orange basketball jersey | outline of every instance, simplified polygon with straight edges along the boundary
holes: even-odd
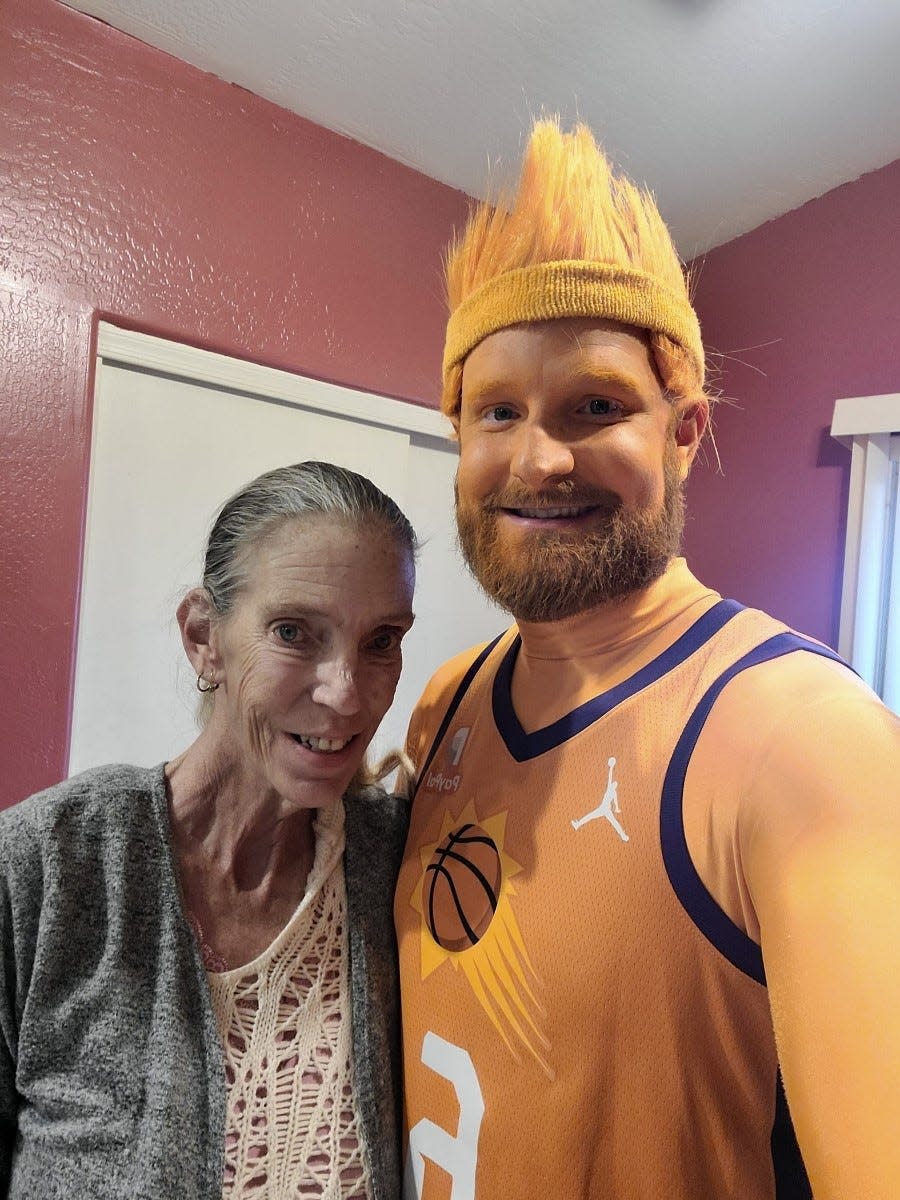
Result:
[[[403,992],[404,1056],[408,1145],[404,1195],[437,1200],[547,1200],[552,1197],[622,1200],[779,1200],[810,1195],[781,1090],[760,948],[716,904],[691,861],[681,817],[683,785],[692,751],[715,699],[728,680],[746,668],[800,650],[836,657],[760,613],[720,600],[659,656],[626,681],[532,734],[521,729],[509,698],[519,641],[515,628],[431,687],[417,713],[432,725],[422,737],[410,834],[395,901]]]

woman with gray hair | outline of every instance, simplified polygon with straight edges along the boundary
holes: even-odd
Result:
[[[229,500],[215,521],[208,543],[202,586],[190,590],[178,607],[178,623],[206,710],[201,734],[179,758],[153,769],[117,766],[92,769],[0,815],[0,1196],[209,1200],[221,1197],[395,1200],[400,1192],[398,1022],[391,898],[406,827],[405,805],[379,788],[365,766],[364,753],[394,695],[401,667],[401,642],[413,619],[415,533],[396,505],[364,477],[329,464],[310,462],[266,473]]]

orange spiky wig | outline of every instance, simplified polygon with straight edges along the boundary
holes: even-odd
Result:
[[[450,314],[444,351],[442,410],[454,420],[459,412],[463,363],[470,350],[493,332],[520,323],[567,317],[594,317],[616,321],[647,331],[656,364],[666,389],[681,397],[703,394],[704,356],[699,323],[690,301],[686,276],[669,234],[651,195],[614,171],[586,125],[579,125],[570,133],[563,133],[556,119],[536,122],[525,152],[518,190],[511,202],[479,205],[448,252],[446,270]]]

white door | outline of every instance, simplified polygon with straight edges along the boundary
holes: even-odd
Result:
[[[422,542],[415,605],[417,621],[405,644],[405,665],[396,699],[373,745],[373,756],[402,743],[411,709],[434,667],[462,648],[491,637],[504,626],[504,616],[481,595],[458,556],[452,512],[452,487],[456,454],[442,418],[431,410],[326,384],[103,325],[100,332],[86,534],[79,620],[70,773],[113,760],[148,766],[178,754],[197,735],[195,679],[182,650],[174,614],[183,592],[200,581],[203,546],[215,513],[227,497],[262,471],[306,459],[323,459],[358,470],[395,498],[410,518]]]

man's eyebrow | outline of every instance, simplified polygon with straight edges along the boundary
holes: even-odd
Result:
[[[598,388],[612,387],[619,394],[638,400],[645,398],[645,389],[635,374],[612,367],[595,367],[585,366],[571,374],[567,374],[558,386],[563,386],[570,391],[596,392]],[[468,404],[496,401],[510,402],[515,390],[515,385],[511,380],[497,377],[485,379],[469,390],[463,389],[463,399]]]
[[[512,386],[509,381],[499,378],[486,380],[470,390],[463,389],[463,396],[466,401],[473,401],[509,399]]]
[[[585,368],[572,375],[568,381],[573,389],[586,392],[595,390],[599,387],[609,387],[620,393],[625,393],[636,399],[643,399],[645,392],[637,377],[629,373],[612,368]]]

